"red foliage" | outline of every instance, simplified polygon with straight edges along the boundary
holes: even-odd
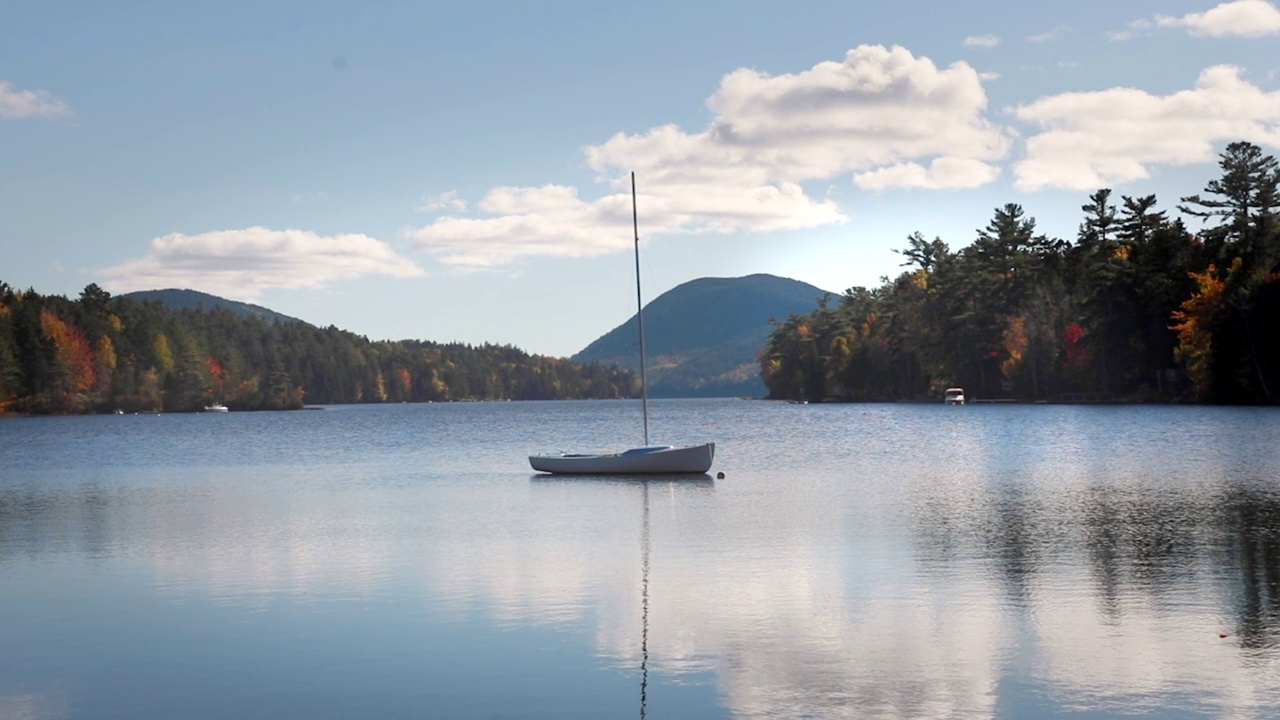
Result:
[[[206,358],[206,365],[210,378],[216,383],[221,383],[223,379],[223,369],[216,359],[211,356]]]
[[[1085,334],[1084,328],[1077,323],[1071,323],[1062,336],[1065,354],[1065,365],[1070,368],[1082,368],[1088,365],[1089,359],[1089,352],[1081,342]]]
[[[211,389],[214,394],[216,400],[222,400],[224,392],[224,370],[220,363],[212,356],[208,356],[205,360],[208,373],[211,383]]]

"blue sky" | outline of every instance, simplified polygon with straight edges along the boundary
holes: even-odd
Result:
[[[311,322],[380,338],[509,343],[540,354],[570,355],[635,312],[627,172],[638,173],[645,299],[697,277],[765,272],[796,278],[835,292],[897,274],[906,235],[917,230],[962,248],[1005,202],[1019,202],[1047,234],[1072,239],[1088,192],[1105,185],[1127,195],[1157,194],[1167,210],[1215,176],[1217,152],[1241,138],[1280,152],[1280,10],[1269,0],[1045,3],[846,2],[731,2],[611,4],[581,2],[363,3],[29,3],[6,10],[0,38],[0,281],[73,297],[90,281],[114,291],[183,286],[264,305]]]

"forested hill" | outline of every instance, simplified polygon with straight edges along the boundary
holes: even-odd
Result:
[[[824,291],[805,282],[764,274],[733,278],[702,278],[682,284],[651,301],[644,310],[650,395],[658,397],[764,396],[757,357],[771,333],[770,319],[814,311]],[[634,316],[625,323],[606,334],[572,357],[577,362],[595,362],[632,369],[639,369],[638,319]]]
[[[188,289],[161,289],[157,290],[137,291],[123,294],[118,297],[140,302],[157,301],[171,310],[224,308],[241,317],[259,317],[270,322],[304,322],[297,319],[257,305],[230,300],[206,293]]]
[[[190,411],[221,401],[234,410],[299,408],[305,403],[602,398],[633,397],[639,387],[634,372],[529,354],[511,346],[448,344],[414,341],[376,342],[333,327],[319,328],[300,322],[270,322],[257,315],[242,316],[224,307],[172,310],[159,303],[114,296],[91,284],[75,299],[17,291],[0,281],[0,412],[43,413]]]
[[[1155,195],[1114,197],[1106,188],[1089,195],[1074,242],[1044,236],[1018,204],[1005,205],[967,247],[954,251],[941,239],[927,240],[916,232],[901,253],[909,270],[877,289],[852,288],[836,303],[790,318],[772,334],[760,364],[771,397],[810,400],[941,400],[945,387],[961,385],[969,398],[1062,401],[1097,400],[1276,404],[1280,399],[1280,170],[1276,160],[1248,142],[1230,144],[1220,156],[1220,176],[1208,182],[1202,193],[1181,198],[1176,210],[1193,220],[1194,231],[1159,207]]]

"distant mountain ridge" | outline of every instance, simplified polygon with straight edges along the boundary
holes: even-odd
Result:
[[[123,294],[119,296],[137,301],[157,301],[172,310],[193,309],[202,307],[206,310],[221,307],[241,317],[258,317],[273,323],[299,323],[308,324],[303,321],[257,305],[227,299],[195,290],[170,288],[166,289],[138,291]]]
[[[764,396],[767,390],[759,377],[758,352],[764,347],[771,332],[770,318],[784,320],[790,315],[811,313],[826,291],[798,280],[763,274],[734,278],[700,278],[673,288],[647,304],[644,309],[649,395],[656,397],[677,397]],[[602,336],[571,358],[574,362],[595,362],[638,371],[639,365],[638,319],[633,315],[627,322]]]

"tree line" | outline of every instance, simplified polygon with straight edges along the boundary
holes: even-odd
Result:
[[[18,291],[0,281],[0,413],[58,413],[194,411],[219,401],[236,410],[293,409],[308,404],[487,400],[634,398],[639,387],[632,371],[530,354],[511,346],[411,341],[374,341],[334,327],[318,328],[302,322],[275,322],[238,315],[224,308],[171,310],[160,303],[113,296],[93,283],[76,299]]]
[[[1158,207],[1155,195],[1114,198],[1110,188],[1090,194],[1074,243],[1045,236],[1017,203],[997,208],[991,221],[969,245],[954,252],[940,237],[930,241],[917,231],[900,252],[909,270],[875,288],[853,287],[837,300],[822,298],[815,312],[778,321],[759,358],[763,379],[773,399],[879,401],[940,398],[946,386],[963,386],[969,398],[1043,400],[1191,401],[1239,404],[1271,404],[1280,399],[1280,176],[1276,159],[1249,142],[1235,142],[1220,154],[1221,176],[1208,182],[1202,193],[1181,198],[1176,210],[1203,223],[1196,233]]]

